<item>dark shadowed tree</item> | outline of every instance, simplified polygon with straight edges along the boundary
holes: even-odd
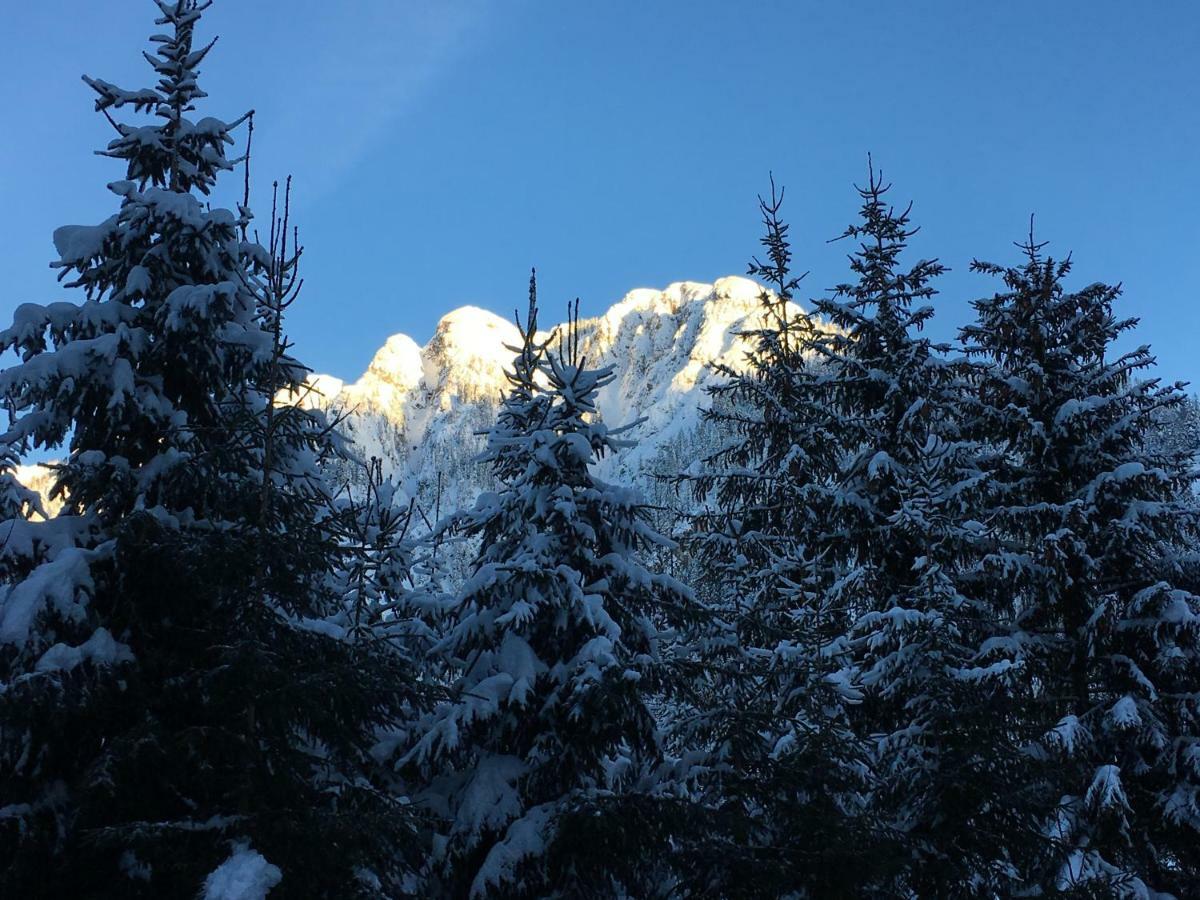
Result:
[[[1200,720],[1196,687],[1200,682],[1200,600],[1195,593],[1196,511],[1192,502],[1193,450],[1185,445],[1145,441],[1156,422],[1186,402],[1180,388],[1146,376],[1154,361],[1146,346],[1120,353],[1113,344],[1137,322],[1113,314],[1120,288],[1098,283],[1073,291],[1063,286],[1072,263],[1045,257],[1031,234],[1018,267],[975,262],[974,269],[1003,279],[1003,291],[975,302],[976,321],[961,332],[968,351],[983,366],[977,385],[980,435],[995,449],[987,514],[1001,540],[984,562],[994,592],[1014,599],[1015,621],[1010,642],[1023,679],[1022,723],[1029,739],[1028,764],[1013,785],[1039,816],[1035,847],[1018,861],[1032,888],[1082,896],[1149,896],[1157,891],[1192,897],[1200,888]]]
[[[825,529],[825,560],[835,571],[830,603],[851,612],[848,636],[856,679],[865,696],[851,716],[861,738],[871,741],[879,781],[871,800],[874,813],[889,823],[904,849],[889,890],[921,896],[991,896],[1008,893],[1012,865],[1005,838],[1020,825],[1018,812],[1003,801],[1017,756],[1009,746],[1009,698],[1016,678],[1010,660],[999,653],[993,639],[1003,633],[1003,612],[970,593],[969,578],[984,530],[973,512],[982,477],[977,464],[979,450],[964,427],[967,364],[921,333],[933,315],[934,283],[945,267],[924,258],[905,268],[901,260],[914,233],[907,209],[895,210],[886,198],[888,187],[872,166],[867,183],[858,190],[862,203],[859,219],[842,236],[857,244],[849,259],[854,279],[813,304],[833,327],[814,350],[822,368],[819,390],[828,427],[842,448]]]
[[[0,891],[7,896],[195,896],[222,860],[258,864],[281,896],[372,896],[398,889],[411,825],[402,805],[375,783],[371,753],[378,731],[405,713],[413,679],[397,657],[345,639],[327,618],[337,607],[327,588],[339,550],[328,520],[321,461],[336,451],[334,438],[318,412],[275,404],[279,393],[300,390],[306,371],[288,352],[278,316],[298,255],[273,239],[269,248],[246,239],[250,211],[212,208],[205,199],[235,162],[226,155],[236,123],[191,116],[201,97],[198,70],[213,44],[197,46],[193,37],[206,1],[156,0],[164,33],[153,36],[156,85],[135,92],[86,78],[117,134],[103,154],[124,164],[125,178],[110,184],[120,208],[100,225],[63,227],[54,233],[62,279],[83,300],[19,307],[0,344],[21,359],[0,376],[0,386],[13,415],[3,442],[14,452],[66,446],[55,476],[63,511],[48,521],[10,519],[0,561],[0,790],[5,806],[0,821]],[[118,122],[115,113],[149,113],[145,122]]]
[[[813,354],[827,339],[822,327],[792,302],[800,280],[791,274],[791,250],[781,212],[783,194],[772,187],[771,199],[760,198],[767,262],[753,262],[749,272],[771,286],[762,292],[760,322],[742,335],[750,347],[743,367],[722,369],[723,381],[711,389],[707,422],[728,436],[725,444],[686,476],[703,507],[692,543],[695,555],[706,562],[709,599],[716,616],[697,652],[704,664],[692,704],[679,726],[682,741],[704,751],[710,775],[702,780],[701,796],[712,820],[707,834],[689,852],[691,882],[698,895],[775,896],[797,891],[806,896],[840,896],[868,889],[884,861],[884,834],[871,821],[865,800],[874,787],[869,746],[850,729],[849,711],[862,697],[849,673],[849,610],[833,592],[836,574],[828,562],[828,522],[836,504],[835,485],[842,450]]]

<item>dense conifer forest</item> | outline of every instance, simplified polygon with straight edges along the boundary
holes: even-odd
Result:
[[[269,190],[251,174],[253,116],[211,118],[200,72],[213,46],[201,19],[211,0],[158,0],[147,87],[129,90],[90,76],[96,111],[111,123],[112,215],[99,224],[58,228],[54,268],[71,301],[21,305],[0,337],[0,390],[8,413],[0,460],[0,896],[18,898],[495,897],[499,898],[1200,897],[1200,507],[1196,500],[1197,407],[1180,386],[1159,381],[1150,349],[1116,350],[1134,327],[1117,286],[1096,282],[1031,229],[1012,246],[980,247],[974,317],[951,343],[928,338],[944,266],[909,251],[916,213],[872,158],[847,198],[845,282],[809,297],[793,257],[783,190],[770,181],[759,201],[763,232],[747,273],[762,287],[738,365],[716,364],[704,411],[708,445],[656,478],[669,509],[602,465],[629,444],[629,422],[604,422],[596,399],[622,375],[582,349],[577,305],[561,328],[543,331],[535,276],[524,291],[505,385],[476,463],[494,486],[457,510],[408,489],[346,437],[344,412],[307,399],[314,386],[285,319],[301,295],[303,250],[286,179]],[[16,478],[31,453],[56,457],[44,495]],[[230,210],[209,201],[219,185],[241,198]]]

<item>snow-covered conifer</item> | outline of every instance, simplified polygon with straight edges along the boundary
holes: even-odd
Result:
[[[409,761],[429,772],[434,782],[426,797],[447,822],[441,852],[431,868],[432,890],[451,895],[520,897],[645,895],[667,847],[663,812],[671,805],[658,780],[664,753],[647,697],[659,689],[662,636],[657,621],[686,614],[691,594],[671,579],[648,571],[638,557],[645,547],[664,542],[647,524],[647,511],[635,491],[598,480],[590,466],[621,444],[617,435],[596,419],[595,396],[614,378],[611,370],[587,368],[573,325],[554,350],[536,336],[536,306],[532,304],[497,425],[489,432],[486,456],[500,480],[499,492],[483,494],[462,520],[465,531],[481,540],[473,571],[461,591],[440,651],[455,662],[451,698],[434,715],[426,734],[409,754]]]
[[[103,154],[124,163],[125,177],[109,186],[120,202],[118,211],[99,225],[61,227],[54,235],[62,278],[84,300],[20,306],[0,342],[21,360],[0,375],[12,422],[3,442],[21,454],[33,448],[65,448],[66,458],[55,470],[65,506],[50,521],[17,520],[4,547],[0,595],[0,855],[0,892],[13,896],[194,896],[236,846],[278,870],[283,892],[374,896],[400,878],[407,820],[399,803],[372,785],[370,752],[379,729],[402,714],[412,680],[399,662],[340,638],[328,621],[327,571],[339,550],[326,521],[321,460],[336,448],[320,413],[295,407],[275,409],[277,394],[298,388],[306,372],[280,339],[278,289],[297,256],[246,240],[249,211],[211,208],[205,199],[235,162],[226,155],[236,123],[190,115],[202,97],[197,72],[212,46],[193,42],[205,0],[156,0],[164,33],[153,36],[156,86],[130,92],[98,79],[86,79],[117,134]],[[114,116],[129,111],[151,116],[132,125]]]
[[[994,611],[963,588],[982,528],[973,518],[971,508],[981,480],[975,447],[961,429],[966,364],[920,333],[934,312],[927,303],[944,268],[935,260],[921,260],[903,270],[900,259],[913,233],[908,209],[896,210],[888,202],[882,176],[871,167],[867,184],[860,188],[861,218],[843,236],[858,243],[849,263],[856,278],[814,304],[835,327],[816,349],[823,368],[821,387],[830,428],[842,446],[823,551],[837,573],[827,603],[850,612],[849,638],[856,675],[865,697],[852,716],[861,735],[874,741],[879,783],[873,797],[873,810],[894,828],[907,859],[896,868],[890,890],[919,895],[992,895],[1005,892],[1007,831],[1020,826],[1001,798],[1016,753],[1007,751],[1006,703],[1013,677],[1008,660],[994,659],[991,641],[1004,627]]]
[[[772,286],[761,294],[761,322],[743,334],[750,346],[744,370],[725,368],[725,379],[710,389],[709,423],[729,436],[724,445],[687,475],[693,490],[706,506],[697,519],[693,551],[710,573],[708,596],[717,616],[697,651],[704,664],[683,740],[706,749],[710,776],[702,780],[701,798],[713,816],[688,865],[699,893],[765,897],[799,891],[812,896],[851,893],[870,885],[873,866],[883,855],[862,803],[872,784],[867,747],[849,728],[847,707],[860,698],[848,674],[847,609],[830,604],[833,573],[826,563],[827,522],[836,500],[831,490],[842,450],[812,357],[825,332],[792,302],[800,281],[791,274],[791,252],[781,212],[783,194],[772,189],[771,199],[760,198],[768,262],[754,261],[749,271]]]
[[[374,456],[366,462],[361,495],[353,495],[347,487],[334,506],[342,539],[340,558],[333,577],[334,589],[340,603],[339,621],[353,642],[384,640],[411,662],[425,657],[435,638],[434,630],[445,603],[445,594],[436,567],[438,533],[417,534],[417,527],[423,517],[416,500],[382,472],[382,461]]]
[[[1191,503],[1193,448],[1146,442],[1158,416],[1186,402],[1181,390],[1145,375],[1154,360],[1145,346],[1122,352],[1112,345],[1137,322],[1113,314],[1120,288],[1098,283],[1071,292],[1064,285],[1072,263],[1043,256],[1031,233],[1022,265],[1007,267],[977,262],[974,269],[1003,279],[1005,290],[974,302],[977,320],[961,332],[968,351],[984,366],[977,387],[980,433],[996,450],[988,515],[1000,539],[984,563],[995,591],[1013,599],[1016,619],[1011,642],[1023,672],[1021,727],[1031,740],[1030,762],[1011,790],[1021,793],[1040,816],[1038,846],[1020,861],[1030,889],[1094,896],[1191,896],[1200,888],[1200,726],[1196,689],[1200,681],[1200,599],[1195,592],[1196,513]]]

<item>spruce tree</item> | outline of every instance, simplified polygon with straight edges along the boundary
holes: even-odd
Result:
[[[723,381],[712,387],[705,420],[728,437],[724,445],[687,475],[694,494],[707,508],[697,518],[692,550],[705,562],[715,616],[700,647],[704,679],[694,685],[684,741],[705,749],[710,776],[702,780],[701,798],[712,814],[708,835],[693,849],[688,867],[700,895],[773,896],[799,891],[806,896],[843,895],[866,889],[881,858],[882,835],[872,826],[862,800],[873,786],[868,747],[849,728],[848,708],[860,700],[860,692],[848,675],[847,608],[836,603],[830,590],[834,575],[826,563],[826,522],[834,508],[833,484],[842,450],[827,409],[813,350],[824,340],[822,327],[793,304],[799,280],[791,274],[791,251],[781,211],[783,196],[773,185],[770,199],[760,198],[767,262],[753,261],[749,272],[771,286],[762,291],[760,319],[742,335],[749,343],[744,369],[722,368]]]
[[[595,396],[614,378],[610,369],[590,369],[579,353],[577,328],[572,324],[556,350],[538,339],[532,285],[530,311],[496,426],[489,431],[486,457],[500,481],[500,492],[483,494],[462,522],[467,534],[478,537],[481,545],[440,650],[455,666],[450,698],[436,713],[408,760],[428,772],[433,783],[425,798],[445,817],[444,845],[432,867],[427,891],[452,896],[524,897],[647,896],[666,848],[666,814],[672,803],[658,781],[663,758],[658,729],[646,699],[660,686],[662,635],[654,617],[687,612],[690,593],[670,578],[648,571],[639,558],[644,548],[664,542],[647,524],[648,513],[635,491],[600,481],[590,468],[620,444],[619,436],[596,419]]]
[[[968,576],[983,532],[972,511],[982,478],[976,462],[980,451],[962,429],[965,365],[921,333],[934,312],[927,302],[944,267],[934,260],[920,260],[905,270],[900,260],[914,232],[907,209],[897,210],[886,201],[887,186],[872,166],[867,184],[858,189],[862,202],[860,218],[843,236],[858,243],[849,264],[856,278],[814,304],[834,327],[815,348],[824,370],[820,386],[829,427],[842,446],[824,545],[837,578],[829,587],[833,605],[850,611],[849,644],[864,699],[852,716],[861,737],[874,741],[879,780],[872,806],[901,839],[906,859],[897,862],[890,890],[924,896],[992,896],[1008,892],[1007,836],[1020,825],[1018,812],[1003,801],[1016,754],[1008,748],[1007,711],[1014,675],[993,640],[1004,628],[998,611],[970,593]]]
[[[279,295],[298,256],[273,240],[268,249],[246,239],[250,213],[244,202],[235,214],[206,204],[220,174],[235,167],[225,153],[237,123],[190,116],[199,99],[198,70],[213,44],[197,47],[193,35],[207,1],[156,0],[165,33],[153,36],[156,86],[130,92],[98,79],[86,79],[117,134],[103,154],[125,164],[125,178],[109,186],[120,200],[119,211],[99,225],[62,227],[54,234],[62,280],[85,300],[19,307],[0,344],[22,360],[0,376],[0,387],[13,415],[3,442],[15,452],[66,447],[55,485],[65,505],[50,521],[15,520],[0,565],[0,792],[6,804],[0,822],[0,891],[7,896],[195,896],[221,862],[258,861],[283,896],[377,895],[397,891],[410,827],[401,804],[374,783],[370,753],[378,732],[405,714],[412,676],[395,658],[339,638],[326,620],[336,605],[326,586],[338,545],[329,527],[321,461],[337,448],[320,414],[276,405],[278,393],[298,389],[306,373],[282,339]],[[149,123],[119,122],[114,112],[151,113]]]
[[[1023,674],[1021,724],[1029,739],[1028,767],[1015,785],[1039,817],[1036,847],[1020,862],[1031,889],[1087,896],[1195,895],[1200,889],[1200,725],[1196,686],[1200,681],[1200,608],[1194,564],[1197,537],[1191,449],[1146,442],[1158,417],[1187,402],[1178,385],[1164,385],[1146,374],[1155,361],[1145,346],[1121,353],[1113,344],[1137,323],[1113,313],[1120,288],[1096,282],[1076,291],[1064,287],[1072,262],[1045,257],[1031,235],[1023,245],[1024,263],[1009,268],[976,261],[975,270],[1003,279],[1003,291],[974,302],[977,318],[961,335],[982,368],[977,387],[980,433],[996,449],[988,517],[996,523],[999,542],[984,564],[996,592],[1016,599],[1012,643]]]
[[[354,643],[383,640],[415,666],[423,662],[436,638],[435,628],[446,601],[436,567],[436,535],[416,535],[416,525],[423,515],[415,497],[408,496],[390,477],[384,477],[381,460],[373,456],[363,464],[362,493],[356,496],[347,484],[334,506],[342,551],[331,582],[340,607],[336,620]]]

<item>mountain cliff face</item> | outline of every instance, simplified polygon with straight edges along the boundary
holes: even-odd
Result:
[[[362,458],[379,457],[386,472],[404,484],[407,494],[418,497],[426,518],[470,506],[479,492],[494,487],[486,466],[475,461],[485,442],[479,433],[491,425],[507,385],[504,372],[511,364],[519,334],[513,323],[487,311],[469,305],[446,314],[423,348],[403,333],[388,338],[363,374],[353,383],[328,375],[313,375],[305,402],[326,407],[345,417],[341,425]],[[738,334],[761,323],[760,286],[742,277],[725,277],[712,284],[678,281],[661,290],[634,289],[601,316],[580,320],[581,344],[590,365],[613,366],[617,378],[599,396],[599,413],[611,427],[636,422],[627,434],[637,445],[602,463],[600,475],[639,485],[652,504],[669,509],[680,504],[673,488],[660,477],[677,473],[714,447],[717,439],[700,419],[708,398],[704,388],[715,380],[714,362],[742,370],[747,342]],[[1193,399],[1184,409],[1168,411],[1149,440],[1194,448],[1200,443],[1200,400]],[[18,479],[41,493],[51,514],[61,503],[47,499],[53,472],[41,465],[19,466]],[[361,466],[343,465],[338,480],[360,485],[365,473]],[[665,513],[658,526],[670,530],[671,516]],[[548,306],[542,310],[544,318],[554,311]]]
[[[498,402],[508,387],[503,371],[510,366],[519,335],[514,324],[484,310],[465,306],[445,316],[424,348],[403,334],[389,338],[359,380],[348,384],[330,376],[313,377],[314,400],[346,416],[342,427],[364,458],[373,456],[433,513],[439,502],[442,512],[470,504],[478,492],[492,486],[486,467],[474,462],[484,445],[480,432],[494,421]],[[599,414],[611,427],[636,422],[627,434],[637,445],[602,463],[602,475],[639,483],[655,501],[669,505],[668,488],[656,476],[683,468],[709,443],[699,413],[708,401],[704,388],[717,377],[711,365],[718,362],[736,369],[743,365],[745,343],[738,333],[760,322],[760,286],[746,279],[728,276],[713,283],[677,282],[662,290],[633,290],[601,316],[580,321],[581,347],[590,365],[613,367],[617,378],[599,396]],[[353,482],[357,474],[351,467],[343,474]]]
[[[472,505],[477,494],[494,486],[487,467],[475,461],[485,445],[481,433],[494,422],[499,401],[508,388],[505,376],[521,337],[513,323],[485,310],[466,305],[445,315],[424,347],[402,333],[388,338],[359,379],[351,383],[329,375],[313,375],[302,403],[322,406],[343,417],[341,427],[362,459],[378,457],[385,472],[403,484],[407,495],[417,497],[427,519]],[[660,477],[676,474],[715,443],[700,416],[709,399],[704,389],[715,380],[714,362],[741,370],[747,343],[738,333],[761,323],[760,285],[741,277],[725,277],[712,284],[678,281],[661,290],[635,289],[600,316],[580,321],[581,348],[591,366],[612,366],[617,378],[599,395],[599,414],[611,427],[634,423],[625,436],[636,445],[601,463],[601,476],[638,484],[653,505],[670,508],[678,505],[674,489]],[[45,495],[53,476],[42,466],[27,466],[19,474],[20,479]],[[361,486],[366,471],[362,466],[341,464],[335,480]],[[670,528],[670,516],[665,513],[659,527]]]

